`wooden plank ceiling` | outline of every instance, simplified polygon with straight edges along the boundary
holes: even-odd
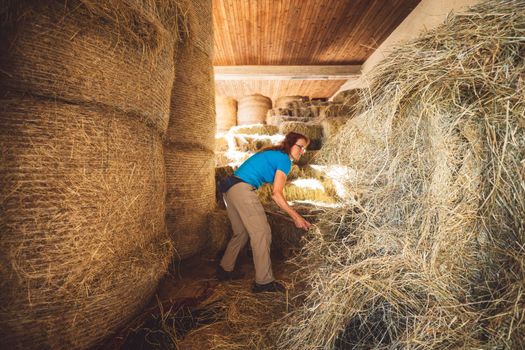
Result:
[[[214,42],[214,66],[251,65],[331,65],[362,64],[418,4],[421,0],[213,0]],[[216,94],[237,97],[257,92],[275,99],[280,96],[299,95],[314,97],[331,97],[345,81],[341,80],[267,81],[236,81],[216,80]]]

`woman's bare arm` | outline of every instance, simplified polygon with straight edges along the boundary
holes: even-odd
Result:
[[[272,198],[280,208],[284,210],[294,221],[296,227],[306,230],[312,225],[307,221],[288,204],[284,196],[283,192],[287,177],[285,173],[280,170],[277,170],[274,179],[273,185]]]

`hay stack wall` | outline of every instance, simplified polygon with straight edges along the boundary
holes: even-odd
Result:
[[[174,76],[173,54],[175,38],[170,34],[177,25],[167,20],[177,18],[169,7],[156,6],[154,2],[101,6],[83,1],[29,2],[4,3],[1,12],[4,16],[0,30],[0,89],[0,316],[0,335],[3,347],[11,349],[83,349],[92,346],[129,320],[148,302],[173,253],[165,225],[165,174],[161,141],[168,123],[169,98]]]
[[[523,29],[525,25],[525,3],[516,1],[502,2],[491,1],[473,8],[466,14],[450,17],[444,25],[395,51],[379,66],[372,80],[370,97],[359,114],[322,151],[326,161],[355,169],[356,179],[347,184],[349,189],[360,191],[358,207],[349,204],[347,209],[334,212],[332,220],[326,222],[332,227],[312,236],[309,244],[297,262],[307,274],[302,282],[311,287],[305,292],[305,306],[298,309],[283,332],[279,347],[284,349],[399,348],[498,348],[519,349],[525,346],[523,283],[525,276],[525,174],[523,166],[525,155],[525,102],[523,73],[525,69]]]
[[[261,124],[265,124],[266,120],[267,113],[272,107],[272,103],[271,99],[267,97],[260,94],[254,94],[239,98],[238,103],[237,124],[240,125]]]
[[[237,125],[237,102],[234,98],[230,97],[220,96],[216,96],[216,112],[217,132],[221,132],[225,133],[232,127]]]
[[[191,256],[203,249],[207,242],[207,216],[215,208],[214,153],[216,128],[215,115],[214,86],[212,64],[212,9],[211,0],[188,1],[181,2],[182,11],[187,15],[187,32],[177,51],[176,62],[176,77],[171,97],[171,107],[165,152],[167,179],[167,212],[166,216],[168,231],[173,240],[177,257],[183,259]]]
[[[306,96],[282,96],[278,98],[277,98],[274,105],[274,108],[291,109],[295,109],[300,108],[302,107],[304,102],[308,102],[309,100],[310,99]]]

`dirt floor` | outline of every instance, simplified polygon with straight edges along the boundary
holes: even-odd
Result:
[[[213,348],[211,343],[217,336],[228,337],[229,328],[224,320],[225,316],[217,316],[217,310],[207,313],[214,305],[226,298],[226,294],[236,294],[249,296],[247,300],[258,295],[252,294],[251,289],[254,279],[254,269],[250,251],[247,246],[239,255],[236,268],[244,273],[244,278],[237,281],[221,282],[216,279],[215,272],[221,255],[209,256],[200,255],[181,262],[177,265],[172,267],[172,271],[161,282],[155,297],[147,308],[108,342],[95,348],[104,350],[115,349],[129,350],[134,349],[178,349],[182,350],[207,349]],[[275,278],[286,285],[290,280],[291,266],[285,264],[282,254],[278,252],[271,255]],[[275,293],[276,298],[286,299],[286,294]],[[260,310],[262,314],[266,310]]]
[[[245,275],[239,281],[221,282],[216,279],[216,269],[222,254],[203,253],[172,265],[168,274],[161,280],[157,292],[143,312],[125,326],[107,342],[93,348],[105,350],[120,350],[174,349],[183,350],[220,349],[258,349],[268,335],[258,331],[285,314],[290,304],[291,293],[267,293],[253,294],[251,290],[254,280],[254,269],[249,243],[238,256],[236,268]],[[272,229],[272,265],[275,277],[291,290],[294,267],[286,261],[300,251],[301,239],[305,232],[294,227],[293,222],[275,207],[267,206],[267,211],[269,222]],[[295,208],[313,224],[319,214],[318,209],[310,205],[303,205]]]

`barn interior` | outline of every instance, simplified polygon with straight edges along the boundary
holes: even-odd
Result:
[[[322,0],[162,0],[0,0],[0,341],[5,349],[293,349],[525,349],[525,2],[521,0]],[[241,277],[232,281],[218,278],[216,269],[234,232],[218,184],[252,156],[280,144],[290,131],[309,137],[308,147],[291,167],[283,192],[288,204],[312,225],[308,230],[297,228],[292,218],[274,201],[272,183],[263,184],[256,192],[271,228],[271,258],[274,275],[285,291],[254,293],[254,253],[249,243],[240,252],[234,269]]]

